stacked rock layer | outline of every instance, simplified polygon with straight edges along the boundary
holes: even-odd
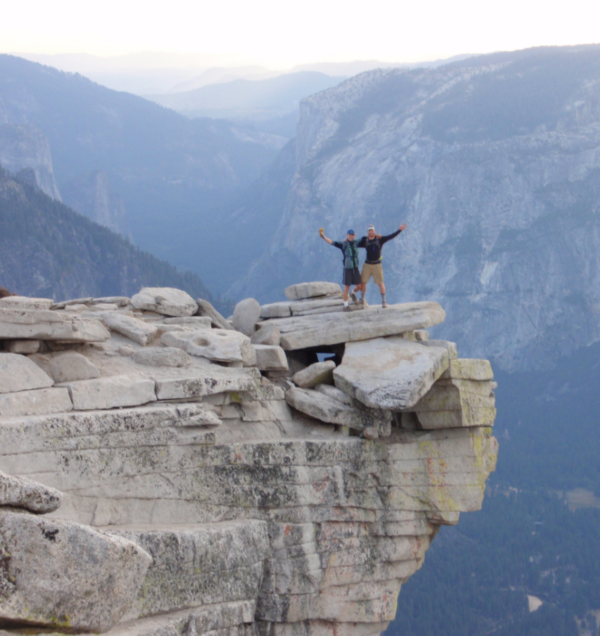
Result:
[[[400,586],[422,565],[427,548],[441,525],[458,523],[459,513],[480,509],[487,477],[496,464],[497,444],[490,431],[495,417],[492,370],[486,360],[460,360],[453,343],[429,340],[426,329],[445,320],[438,303],[414,303],[344,311],[339,286],[328,283],[305,283],[286,289],[287,301],[263,306],[251,299],[240,302],[229,321],[207,303],[174,289],[146,288],[132,298],[79,299],[56,304],[49,300],[12,297],[0,301],[0,622],[9,633],[19,629],[120,635],[301,636],[376,636],[394,619]]]

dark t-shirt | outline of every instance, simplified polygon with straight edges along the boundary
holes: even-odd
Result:
[[[379,263],[381,260],[381,249],[386,242],[394,238],[400,234],[402,230],[397,230],[397,231],[389,235],[379,238],[370,239],[366,236],[362,237],[358,243],[358,248],[365,248],[367,252],[366,263],[373,264]]]

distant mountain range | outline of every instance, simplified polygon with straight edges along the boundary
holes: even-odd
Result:
[[[172,92],[168,94],[145,96],[153,101],[190,117],[207,117],[238,120],[264,120],[284,116],[298,110],[301,99],[336,85],[343,81],[344,77],[335,77],[312,71],[301,71],[263,80],[237,79],[229,82],[215,83],[184,92]]]
[[[140,97],[107,89],[79,75],[66,73],[12,56],[0,55],[0,121],[4,123],[0,135],[5,141],[0,148],[0,160],[14,171],[29,167],[38,172],[38,185],[50,194],[54,185],[78,211],[100,222],[125,216],[125,222],[110,225],[114,230],[130,232],[136,244],[186,269],[194,262],[199,238],[204,234],[203,217],[213,217],[215,207],[256,179],[276,156],[286,139],[227,122],[207,119],[189,119]],[[181,251],[181,244],[191,240],[189,251]]]

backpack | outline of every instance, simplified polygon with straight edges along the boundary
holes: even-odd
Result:
[[[351,243],[346,240],[343,244],[344,246],[342,251],[343,253],[343,264],[345,269],[351,269],[359,267],[359,262],[358,249],[356,245],[356,241]]]

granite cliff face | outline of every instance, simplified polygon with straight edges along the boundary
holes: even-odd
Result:
[[[395,230],[404,221],[409,229],[383,249],[388,297],[398,300],[432,298],[442,302],[450,317],[439,333],[456,342],[467,355],[486,354],[505,370],[541,367],[600,337],[600,249],[598,180],[600,173],[600,47],[584,47],[537,49],[473,58],[436,69],[371,71],[302,101],[298,131],[296,165],[280,224],[267,250],[243,280],[231,288],[233,294],[274,298],[278,288],[294,281],[298,271],[309,277],[335,279],[339,274],[339,256],[318,240],[317,229],[324,225],[329,236],[341,239],[350,225],[361,234],[372,221],[384,235]]]
[[[113,189],[108,174],[100,169],[80,177],[68,183],[63,189],[65,203],[75,210],[117,233],[131,239],[131,233],[129,229],[125,207],[122,199]]]
[[[23,171],[31,171],[33,184],[53,199],[60,201],[61,196],[54,178],[53,164],[48,141],[41,131],[32,125],[18,125],[2,124],[0,128],[0,166],[12,173],[17,174]]]
[[[444,321],[444,310],[434,301],[343,311],[340,288],[330,283],[305,283],[286,289],[287,300],[261,307],[253,298],[240,302],[228,322],[208,303],[171,288],[145,288],[133,296],[64,301],[17,297],[0,300],[0,553],[0,625],[10,633],[67,632],[149,636],[375,636],[384,631],[396,612],[396,600],[402,584],[422,566],[426,550],[442,524],[457,524],[460,513],[481,508],[487,476],[495,467],[497,443],[490,431],[495,418],[493,373],[488,361],[459,359],[453,342],[429,341],[426,328]]]

